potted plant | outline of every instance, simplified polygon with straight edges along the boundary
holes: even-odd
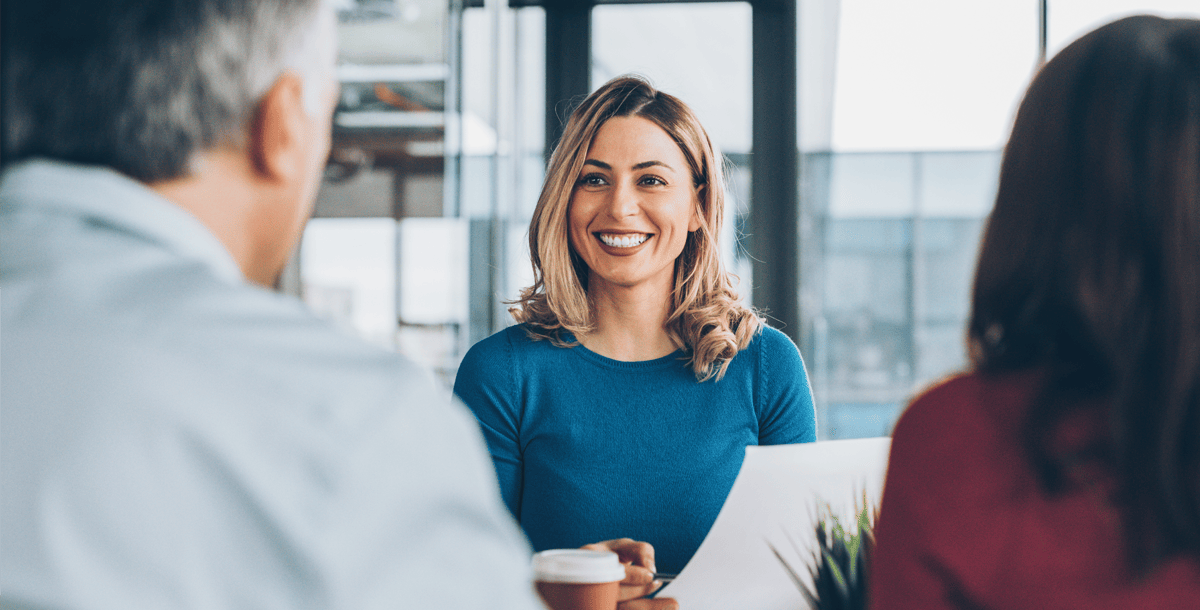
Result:
[[[864,493],[862,509],[856,511],[855,524],[847,529],[828,506],[821,510],[814,528],[816,543],[808,569],[811,582],[794,569],[772,545],[771,550],[783,565],[812,610],[865,610],[868,606],[868,591],[871,560],[875,544],[873,529],[879,511],[870,507]]]

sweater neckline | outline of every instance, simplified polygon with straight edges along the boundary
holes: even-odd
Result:
[[[567,349],[576,350],[578,354],[588,360],[605,367],[615,369],[629,371],[641,371],[665,369],[682,364],[687,358],[686,352],[680,349],[661,357],[649,360],[635,361],[621,361],[604,356],[589,349],[576,339],[572,333],[564,333],[567,342],[575,342],[576,345]]]

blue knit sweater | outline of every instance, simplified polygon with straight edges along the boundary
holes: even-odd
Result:
[[[682,351],[651,361],[623,362],[603,357],[582,346],[561,349],[544,340],[532,341],[522,326],[513,326],[473,345],[460,365],[454,392],[474,411],[489,445],[505,503],[524,529],[534,549],[567,548],[624,536],[653,543],[659,571],[678,572],[690,559],[710,529],[738,473],[746,445],[814,442],[816,430],[813,398],[800,354],[788,337],[767,327],[731,362],[723,380],[698,383]]]

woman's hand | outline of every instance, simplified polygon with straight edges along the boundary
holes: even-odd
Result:
[[[653,577],[656,570],[654,560],[654,549],[649,543],[636,541],[628,538],[623,538],[586,545],[583,549],[616,552],[621,562],[625,565],[626,575],[620,586],[618,610],[677,610],[678,604],[673,598],[645,598],[662,586],[661,581],[655,581]]]

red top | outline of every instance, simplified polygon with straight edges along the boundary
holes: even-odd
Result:
[[[885,489],[877,529],[877,552],[872,562],[872,610],[1003,609],[1200,609],[1200,560],[1178,559],[1165,564],[1144,580],[1135,580],[1124,567],[1118,517],[1103,501],[1111,482],[1089,476],[1093,483],[1052,499],[1041,492],[1019,441],[1020,424],[1039,383],[1037,374],[1025,373],[997,376],[963,375],[939,384],[916,399],[901,417],[894,431]],[[1083,419],[1072,420],[1060,439],[1075,442],[1102,428]]]

